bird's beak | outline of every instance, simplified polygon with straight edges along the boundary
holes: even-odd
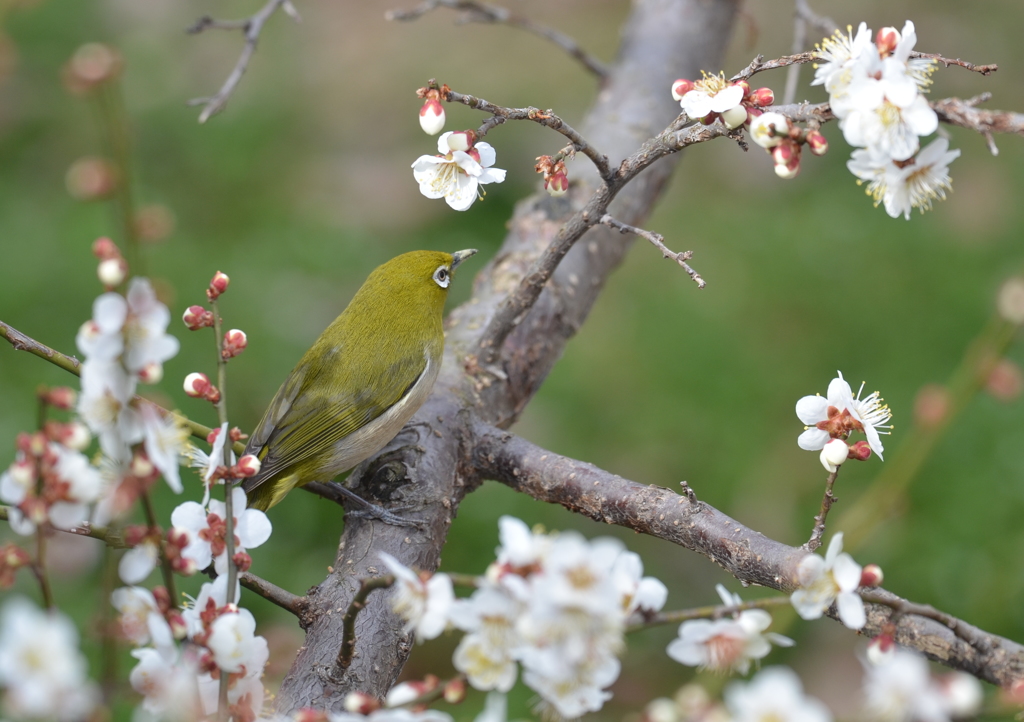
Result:
[[[454,252],[452,255],[453,259],[451,266],[451,271],[455,271],[458,266],[465,260],[478,252],[477,249],[467,249]]]

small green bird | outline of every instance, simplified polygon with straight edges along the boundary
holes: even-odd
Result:
[[[243,483],[250,507],[265,510],[280,502],[291,489],[314,481],[326,482],[370,457],[390,442],[426,400],[440,371],[444,342],[442,314],[452,276],[460,263],[478,251],[471,249],[451,253],[416,251],[397,256],[373,271],[344,310],[313,344],[280,387],[246,446],[245,454],[255,454],[261,461],[260,471]]]

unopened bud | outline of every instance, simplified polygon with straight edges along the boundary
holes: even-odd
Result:
[[[468,152],[474,145],[476,141],[476,133],[472,130],[466,130],[464,131],[457,131],[450,134],[447,138],[447,144],[450,150],[455,151],[461,151]]]
[[[24,438],[24,443],[23,450],[32,456],[37,457],[41,457],[47,449],[47,437],[41,432],[34,432],[23,436],[19,435],[19,439]]]
[[[876,36],[876,45],[880,54],[883,56],[890,54],[894,51],[901,38],[899,31],[894,27],[881,27]]]
[[[1018,398],[1024,388],[1024,378],[1020,367],[1010,359],[1003,358],[993,367],[986,381],[985,386],[989,394],[999,401],[1009,402]]]
[[[426,686],[423,681],[406,681],[396,685],[387,693],[384,704],[388,707],[398,707],[409,703],[415,700],[427,691]]]
[[[854,460],[865,461],[871,457],[872,451],[869,442],[861,440],[849,446],[849,458]]]
[[[139,209],[135,216],[135,228],[140,240],[144,242],[153,244],[165,240],[173,233],[176,222],[174,214],[167,206],[160,204],[150,204]]]
[[[186,326],[191,330],[197,330],[207,327],[211,327],[215,324],[212,312],[199,305],[192,305],[184,313],[182,319]]]
[[[74,450],[81,451],[88,447],[91,441],[91,435],[89,429],[82,423],[77,421],[73,421],[63,425],[63,430],[61,442],[65,446]]]
[[[207,291],[207,295],[210,300],[214,300],[224,293],[227,289],[230,281],[229,277],[221,271],[217,271],[212,278]]]
[[[206,440],[209,444],[213,445],[216,441],[220,433],[220,428],[215,428],[207,435]]]
[[[157,362],[148,362],[138,373],[138,379],[144,383],[155,384],[162,380],[163,374],[163,365]]]
[[[797,147],[791,142],[782,142],[771,148],[771,153],[773,161],[776,165],[788,165],[797,156]],[[770,114],[765,114],[762,118]]]
[[[772,89],[767,87],[762,87],[753,91],[752,96],[752,102],[759,107],[766,107],[772,105],[774,102],[774,93]]]
[[[1002,284],[998,294],[997,310],[1003,318],[1011,323],[1018,325],[1024,324],[1024,277],[1012,277]]]
[[[101,283],[108,289],[114,288],[124,282],[128,272],[127,262],[121,258],[111,258],[98,263],[97,275]]]
[[[222,358],[226,360],[234,357],[240,354],[247,346],[247,338],[245,333],[238,329],[232,329],[225,333],[221,352]]]
[[[714,123],[719,117],[719,113],[715,112],[712,112],[707,115],[699,119],[703,125],[710,125]]]
[[[746,125],[749,126],[756,120],[756,118],[763,114],[763,110],[759,108],[751,106],[746,107],[747,112],[747,116]]]
[[[130,466],[130,472],[132,476],[141,479],[148,479],[156,476],[158,470],[145,453],[140,452],[133,455]]]
[[[443,107],[439,100],[431,98],[426,101],[419,111],[419,121],[422,129],[429,135],[435,135],[441,131],[445,124],[445,112]]]
[[[883,582],[884,576],[882,570],[879,565],[872,563],[863,567],[861,575],[860,586],[870,587],[872,588],[880,586]]]
[[[165,618],[171,629],[174,639],[181,641],[188,635],[188,626],[182,615],[176,612],[169,612],[165,614]],[[193,561],[193,566],[195,566]]]
[[[44,524],[48,519],[48,505],[44,499],[37,497],[28,497],[21,502],[18,507],[24,515],[27,520],[38,526]]]
[[[194,372],[187,375],[184,382],[184,389],[187,395],[194,397],[202,397],[206,392],[210,386],[209,378],[205,374],[198,372]]]
[[[23,458],[15,461],[8,469],[8,472],[15,483],[22,487],[27,488],[34,484],[37,474],[36,465],[33,459],[29,458]]]
[[[461,677],[456,677],[445,684],[443,695],[445,701],[450,704],[458,704],[465,700],[467,692],[467,687],[466,680]]]
[[[824,135],[817,131],[812,131],[807,134],[806,139],[807,145],[811,153],[817,156],[822,156],[828,151],[828,142]]]
[[[173,571],[183,576],[190,576],[196,573],[198,570],[196,562],[190,557],[186,557],[179,555],[170,561]]]
[[[31,557],[27,551],[13,543],[9,542],[0,549],[0,564],[5,566],[12,570],[15,570],[31,563]]]
[[[831,439],[823,448],[820,455],[820,459],[823,466],[831,473],[837,471],[838,467],[847,460],[849,453],[849,448],[846,442],[840,439]]]
[[[150,531],[149,527],[142,525],[129,525],[124,528],[123,537],[125,544],[129,547],[136,547],[146,539],[149,535]]]
[[[242,433],[238,427],[231,427],[229,434],[229,438],[232,442],[236,442],[250,438],[249,435]]]
[[[672,85],[671,92],[673,97],[676,101],[680,101],[684,95],[694,89],[695,85],[693,81],[685,79],[677,79]]]
[[[252,558],[247,552],[237,552],[233,558],[234,564],[239,572],[243,572],[248,571],[252,563]]]
[[[559,197],[565,195],[569,187],[569,183],[565,172],[558,172],[545,179],[545,189],[552,197]]]
[[[748,116],[746,108],[742,105],[738,105],[721,113],[722,119],[727,128],[732,129],[739,127],[745,123]]]
[[[868,645],[866,655],[869,662],[877,666],[886,664],[892,659],[896,646],[892,632],[883,631],[882,633],[872,639]]]
[[[117,184],[117,173],[113,165],[107,160],[97,157],[84,157],[74,162],[69,168],[65,177],[66,187],[71,196],[78,200],[88,201],[104,199],[108,197],[115,191]]]
[[[343,705],[345,710],[351,713],[367,715],[381,707],[380,703],[377,699],[366,693],[357,691],[348,693],[344,700]],[[297,716],[296,722],[318,722],[318,720],[299,720]],[[299,714],[306,712],[315,712],[312,710],[302,710]]]
[[[101,260],[107,260],[113,258],[121,258],[122,254],[116,244],[109,237],[100,237],[95,240],[92,245],[91,250],[94,255]]]
[[[235,470],[240,476],[249,477],[253,476],[259,472],[261,467],[261,461],[254,455],[248,454],[241,457],[235,466]]]
[[[921,388],[918,392],[914,402],[914,420],[924,428],[929,429],[936,428],[945,421],[950,409],[951,402],[949,392],[942,385],[930,384]]]
[[[109,46],[99,43],[89,43],[79,47],[69,61],[67,68],[67,80],[69,84],[69,89],[80,92],[115,77],[121,67],[121,59],[119,53]]]
[[[77,400],[77,393],[73,388],[61,386],[50,389],[46,392],[45,399],[46,402],[58,409],[67,410],[74,408]]]
[[[185,548],[190,542],[190,536],[187,529],[179,527],[171,527],[167,533],[167,543],[172,546],[181,549]]]

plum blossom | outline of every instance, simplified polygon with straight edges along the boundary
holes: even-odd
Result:
[[[7,601],[0,612],[0,687],[5,688],[4,712],[12,718],[56,719],[63,722],[83,719],[89,716],[99,701],[99,689],[87,677],[87,663],[78,646],[78,634],[72,622],[57,611],[42,611],[24,597],[13,597]]]
[[[478,198],[484,198],[483,184],[504,182],[506,170],[492,167],[496,159],[494,148],[486,142],[479,142],[464,150],[455,150],[450,147],[449,140],[454,133],[448,132],[441,135],[438,141],[439,155],[423,155],[413,163],[414,178],[419,184],[421,193],[428,198],[444,198],[449,207],[459,211],[467,210]]]
[[[733,682],[725,689],[724,700],[733,722],[832,722],[832,714],[824,704],[818,700],[804,695],[799,677],[788,667],[768,667],[761,671],[747,683]]]
[[[182,612],[182,617],[188,631],[188,636],[194,640],[202,638],[207,632],[207,623],[211,621],[217,612],[228,605],[227,594],[227,574],[221,574],[212,582],[207,582],[202,585],[198,597],[194,599],[188,598],[187,605]],[[231,600],[230,604],[237,605],[240,597],[240,586],[237,582]]]
[[[920,655],[898,647],[880,664],[865,664],[864,692],[866,709],[873,718],[885,722],[949,722],[949,720],[975,716],[980,709],[983,698],[981,685],[976,678],[966,673],[954,672],[938,677],[931,676],[928,662]]]
[[[220,616],[213,622],[206,644],[212,652],[214,661],[223,672],[240,673],[247,677],[253,670],[262,670],[269,657],[267,642],[262,636],[255,635],[255,619],[247,609],[238,609],[238,611],[226,613]]]
[[[516,681],[518,669],[513,652],[519,641],[516,631],[516,622],[525,605],[496,586],[486,585],[477,590],[469,599],[455,600],[449,615],[453,624],[468,633],[463,637],[453,656],[453,663],[456,669],[465,674],[473,687],[480,690],[495,690],[508,693]]]
[[[862,182],[867,182],[866,192],[874,201],[876,206],[881,203],[890,217],[897,218],[902,214],[908,221],[914,207],[922,212],[931,209],[934,199],[945,199],[947,191],[951,191],[951,181],[948,171],[948,165],[960,155],[960,149],[950,151],[948,139],[938,137],[909,161],[897,162],[868,150],[855,150],[847,164],[848,169]]]
[[[703,118],[712,113],[725,113],[739,106],[744,96],[744,90],[742,86],[730,83],[724,79],[724,74],[712,75],[704,73],[702,79],[694,83],[695,88],[681,96],[680,104],[683,110],[690,118],[697,119]]]
[[[126,298],[128,312],[124,327],[125,349],[123,360],[125,368],[138,375],[155,365],[159,366],[178,353],[180,344],[176,338],[165,333],[170,321],[170,313],[166,305],[159,301],[147,278],[135,277],[130,283]]]
[[[154,718],[174,722],[192,722],[200,717],[200,704],[197,663],[193,655],[184,654],[168,656],[151,647],[132,650],[132,656],[139,660],[128,677],[133,690],[145,696],[140,709]]]
[[[119,623],[124,637],[138,647],[151,643],[166,656],[168,651],[175,648],[173,634],[169,625],[161,612],[153,595],[148,589],[136,586],[117,588],[111,593],[111,603],[120,612]]]
[[[863,383],[855,398],[849,384],[843,377],[841,372],[830,382],[826,398],[819,395],[802,397],[796,404],[796,415],[806,426],[797,443],[802,449],[816,451],[823,449],[830,439],[838,438],[845,439],[854,430],[864,432],[872,451],[882,458],[883,447],[879,435],[890,433],[892,426],[886,424],[891,418],[891,413],[877,391],[862,399]]]
[[[811,553],[800,560],[797,570],[798,589],[791,594],[791,602],[800,616],[807,620],[820,618],[832,604],[836,603],[840,619],[849,629],[859,630],[867,623],[863,602],[857,591],[860,584],[862,569],[849,554],[842,553],[842,532],[837,532],[832,538],[824,558]]]
[[[146,579],[155,568],[159,558],[159,547],[157,541],[149,535],[140,543],[127,551],[121,558],[118,565],[119,576],[124,583],[131,585],[137,584]]]
[[[17,534],[28,535],[34,533],[38,525],[47,522],[58,528],[68,529],[88,519],[88,506],[99,498],[102,488],[102,480],[99,472],[83,454],[55,442],[42,441],[30,445],[23,442],[14,463],[0,475],[0,500],[11,505],[9,516],[11,527]],[[39,476],[43,479],[41,493],[36,493]],[[41,435],[34,435],[35,439],[42,439]]]
[[[140,413],[144,434],[145,449],[149,460],[161,473],[171,489],[178,493],[183,491],[179,467],[186,457],[187,452],[191,445],[188,440],[189,433],[175,414],[162,415],[153,405],[145,404]]]
[[[396,583],[393,606],[397,614],[406,620],[405,633],[413,631],[419,641],[435,638],[443,632],[447,624],[449,611],[454,601],[454,594],[451,579],[446,574],[438,573],[424,577],[402,564],[391,555],[381,552],[380,556],[395,577]]]
[[[700,619],[683,622],[678,631],[679,637],[671,642],[667,649],[668,656],[685,665],[720,672],[734,671],[746,675],[752,661],[760,660],[770,652],[772,643],[778,646],[793,646],[793,640],[778,634],[764,632],[772,621],[771,615],[763,609],[748,609],[740,612],[732,618],[712,620]],[[743,602],[738,595],[731,594],[720,584],[715,587],[726,606],[735,606]]]
[[[171,516],[172,525],[188,533],[190,543],[181,551],[181,556],[194,562],[198,570],[206,569],[213,561],[217,574],[222,575],[227,572],[226,517],[226,506],[224,502],[212,499],[205,508],[197,502],[187,501],[176,507]],[[254,509],[246,509],[247,500],[243,490],[237,486],[232,489],[234,524],[234,552],[238,553],[259,546],[269,538],[272,530],[271,523],[264,512]]]

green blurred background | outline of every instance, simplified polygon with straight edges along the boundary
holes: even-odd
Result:
[[[242,44],[237,32],[183,33],[202,13],[227,18],[250,15],[260,2],[177,0],[0,0],[0,320],[68,353],[99,289],[89,245],[97,236],[121,234],[113,203],[72,200],[65,186],[66,169],[80,157],[104,154],[96,105],[63,89],[60,69],[79,45],[93,40],[111,44],[125,56],[122,91],[130,123],[135,198],[171,212],[175,224],[166,239],[144,246],[143,264],[170,306],[182,348],[154,396],[200,421],[214,424],[214,410],[182,394],[179,381],[192,370],[213,371],[212,342],[175,321],[219,268],[233,279],[222,306],[226,324],[246,330],[251,346],[230,366],[229,393],[233,423],[251,429],[286,373],[373,267],[407,249],[480,247],[483,261],[499,247],[514,202],[535,189],[534,157],[561,148],[560,138],[533,124],[503,125],[488,136],[510,178],[465,214],[419,195],[408,166],[436,146],[417,126],[415,89],[431,77],[503,105],[550,107],[577,127],[596,85],[573,61],[539,39],[502,26],[457,25],[444,9],[411,24],[384,22],[392,2],[298,2],[301,25],[280,14],[269,21],[247,75],[225,112],[201,127],[185,100],[212,93],[231,70]],[[874,208],[844,166],[850,152],[837,128],[828,125],[829,154],[807,159],[796,181],[777,180],[764,153],[721,142],[690,149],[648,227],[665,235],[669,247],[695,251],[694,265],[709,282],[703,292],[648,245],[638,242],[514,431],[554,451],[586,460],[636,481],[673,487],[686,478],[700,498],[774,538],[799,545],[809,533],[826,477],[815,455],[797,449],[796,399],[825,389],[836,370],[881,391],[894,412],[895,434],[886,438],[886,460],[844,467],[833,519],[856,502],[880,471],[898,461],[921,388],[948,380],[992,315],[997,289],[1024,261],[1024,145],[1018,137],[997,138],[1001,155],[991,157],[981,137],[953,128],[950,143],[964,152],[951,168],[955,192],[932,212],[905,222]],[[888,589],[1024,642],[1024,457],[1024,404],[982,393],[972,398],[897,503],[869,510],[881,520],[854,556],[883,566]],[[1024,8],[1018,0],[814,2],[814,8],[842,24],[918,24],[918,49],[1001,66],[990,78],[955,68],[937,71],[932,97],[994,93],[989,107],[1023,110]],[[497,517],[507,513],[552,528],[620,536],[669,587],[671,609],[714,602],[717,581],[739,592],[739,584],[706,560],[679,548],[591,522],[488,483],[463,503],[444,554],[443,569],[482,573],[497,542]],[[254,555],[254,572],[298,593],[321,581],[334,555],[343,512],[309,494],[296,493],[269,514],[277,532]],[[856,708],[861,639],[832,622],[793,624],[782,611],[775,622],[799,644],[767,659],[795,665],[810,690],[842,714]],[[674,628],[635,634],[603,719],[618,719],[695,676],[663,655]],[[0,465],[13,458],[13,436],[35,424],[35,386],[73,382],[67,373],[0,345]],[[629,2],[511,0],[511,8],[570,33],[601,59],[612,60]],[[53,542],[58,601],[79,619],[93,651],[100,553],[94,544],[59,538]],[[724,68],[731,75],[759,52],[771,58],[789,52],[793,34],[790,2],[748,3],[738,21]],[[274,652],[270,684],[283,673],[303,636],[287,614],[249,597]],[[406,675],[449,674],[455,635],[417,647]],[[482,118],[464,107],[449,107],[449,128],[476,127]],[[526,717],[532,694],[517,686],[509,716]],[[798,99],[824,100],[804,67]],[[468,720],[483,704],[479,695],[452,712]],[[786,76],[779,72],[757,78],[781,95]],[[157,500],[165,515],[180,500],[163,487]],[[454,286],[453,305],[468,297],[469,277]],[[1024,351],[1017,340],[1007,357],[1019,365]],[[26,574],[16,589],[35,595]],[[195,594],[199,579],[180,584]],[[713,688],[724,680],[701,676]]]

